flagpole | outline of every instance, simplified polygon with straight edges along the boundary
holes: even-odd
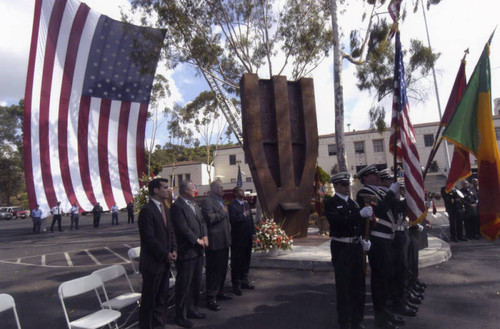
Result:
[[[434,66],[435,65],[432,65],[432,69],[434,84],[437,103],[440,122],[442,118],[442,114],[440,102],[437,81]],[[430,39],[425,11],[423,0],[421,0],[422,9],[424,20],[425,25],[428,44],[430,49],[432,50]],[[447,168],[445,169],[449,170],[450,168],[450,161],[448,148],[448,144],[446,142],[445,144],[445,155]],[[427,170],[426,170],[423,176],[423,180],[425,177]],[[428,169],[428,166],[426,166],[426,169]]]

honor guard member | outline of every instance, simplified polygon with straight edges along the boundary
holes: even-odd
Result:
[[[350,198],[350,173],[342,172],[333,176],[330,180],[334,187],[336,193],[333,197],[325,199],[324,203],[325,213],[330,225],[332,263],[335,270],[337,308],[339,328],[361,329],[365,327],[363,323],[365,298],[365,283],[363,250],[368,251],[370,247],[370,241],[362,240],[366,219],[362,217],[371,217],[373,212],[371,207],[365,207],[361,209],[357,202]]]
[[[393,210],[399,198],[399,182],[392,183],[386,192],[379,187],[379,174],[375,165],[370,165],[360,170],[357,174],[358,178],[364,186],[360,190],[357,194],[356,199],[357,203],[363,205],[371,205],[375,216],[373,216],[369,226],[370,232],[371,247],[369,253],[369,259],[371,271],[371,283],[372,297],[375,315],[375,325],[379,328],[395,329],[400,325],[404,325],[405,321],[402,317],[395,315],[388,309],[390,297],[394,295],[393,286],[391,283],[395,281],[395,256],[393,244],[394,234],[396,227],[396,223],[393,214]]]
[[[394,286],[392,290],[394,293],[392,300],[391,311],[401,315],[410,316],[416,316],[418,310],[417,306],[409,301],[410,295],[409,286],[410,270],[409,266],[410,262],[410,245],[412,241],[408,230],[409,226],[406,215],[406,202],[404,198],[404,184],[400,181],[400,197],[397,201],[393,210],[393,215],[396,222],[396,229],[394,233],[394,243],[393,243],[395,255],[395,281],[393,281]],[[379,173],[381,187],[387,192],[394,180],[394,176],[386,169]],[[411,295],[411,300],[415,302],[420,302],[415,296]],[[417,253],[418,256],[418,248]]]

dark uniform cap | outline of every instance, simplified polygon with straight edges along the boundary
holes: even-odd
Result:
[[[385,169],[381,171],[380,170],[379,175],[380,179],[393,179],[394,176],[390,173],[389,169]]]
[[[358,178],[362,178],[362,177],[372,173],[378,173],[378,171],[375,165],[370,165],[363,168],[364,169],[359,170],[357,174]]]
[[[331,183],[336,184],[344,181],[346,182],[350,182],[350,173],[348,172],[341,172],[332,176],[330,180]]]

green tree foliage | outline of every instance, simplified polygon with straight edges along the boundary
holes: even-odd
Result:
[[[0,106],[0,196],[2,205],[19,205],[23,201],[19,199],[25,190],[23,167],[23,158],[22,154],[23,150],[22,141],[22,129],[24,101],[22,99],[18,105],[4,106]]]
[[[329,182],[330,178],[330,176],[327,172],[322,169],[322,167],[318,166],[320,173],[320,182],[323,184]]]

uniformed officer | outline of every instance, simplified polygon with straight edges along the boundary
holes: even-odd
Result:
[[[391,183],[386,192],[380,188],[378,169],[374,165],[370,165],[358,171],[357,175],[363,185],[356,197],[357,204],[371,205],[375,216],[370,222],[370,233],[371,247],[369,253],[369,259],[371,271],[371,287],[375,316],[375,325],[379,328],[395,329],[400,325],[404,325],[406,321],[401,317],[396,315],[389,311],[389,305],[390,297],[395,294],[393,283],[395,279],[395,254],[393,245],[394,233],[397,226],[396,222],[394,218],[393,211],[399,199],[399,194],[400,186],[398,182]]]
[[[335,196],[325,199],[324,204],[325,213],[330,225],[332,263],[335,270],[337,308],[339,328],[361,329],[365,328],[363,323],[365,298],[365,279],[363,262],[364,262],[363,250],[369,251],[371,243],[363,239],[364,228],[366,219],[362,217],[371,217],[373,212],[371,207],[365,207],[361,209],[357,202],[350,198],[350,173],[342,172],[333,176],[330,180],[335,190]]]

